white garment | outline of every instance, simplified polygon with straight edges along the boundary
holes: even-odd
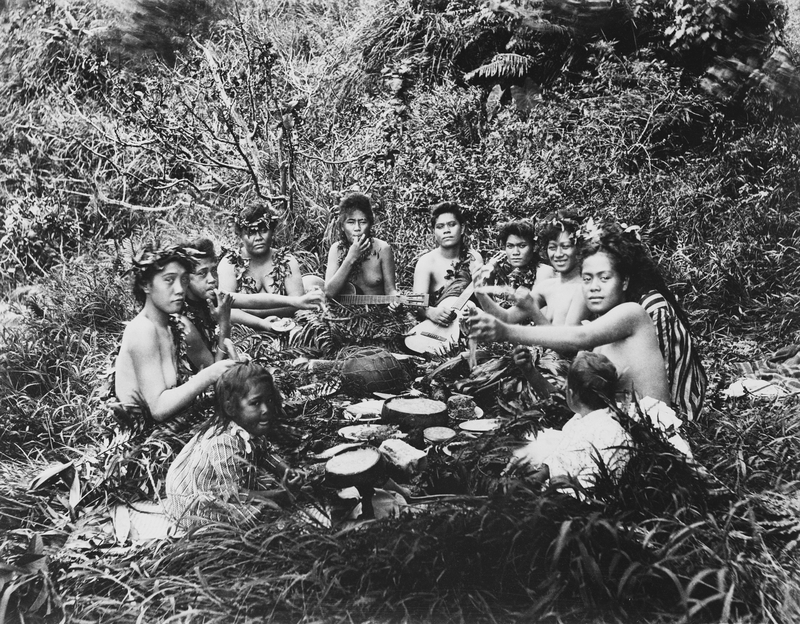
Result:
[[[534,465],[547,464],[551,479],[560,476],[573,476],[584,487],[591,487],[594,483],[600,465],[604,465],[612,472],[620,471],[626,465],[631,439],[608,408],[593,411],[583,416],[576,414],[560,430],[546,429],[536,434],[531,434],[528,438],[531,442],[514,453],[518,462]]]
[[[649,397],[644,397],[638,401],[638,405],[642,412],[647,416],[654,427],[662,431],[667,437],[667,441],[677,450],[689,459],[694,458],[689,443],[680,435],[679,431],[684,421],[677,417],[675,411],[662,401]],[[629,417],[636,419],[640,415],[635,403],[631,403],[629,410]]]

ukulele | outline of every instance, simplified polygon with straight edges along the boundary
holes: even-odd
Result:
[[[393,295],[368,295],[358,294],[357,288],[352,283],[347,282],[339,294],[331,298],[343,305],[359,305],[399,303],[407,306],[418,307],[428,307],[429,294],[416,293]],[[312,275],[304,275],[303,282],[305,293],[316,287],[324,290],[324,280],[318,276]]]
[[[405,337],[405,346],[416,353],[433,355],[446,351],[458,342],[461,332],[459,316],[458,315],[446,326],[440,325],[428,319],[424,320],[411,329]],[[452,308],[456,311],[460,311],[474,292],[474,285],[471,281],[459,296],[446,297],[437,305]],[[495,262],[503,256],[502,251],[490,259],[487,264]]]

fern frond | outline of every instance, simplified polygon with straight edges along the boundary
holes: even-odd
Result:
[[[465,75],[465,80],[469,81],[478,78],[521,78],[531,69],[533,62],[531,58],[523,55],[510,53],[496,54],[491,62],[483,65]]]

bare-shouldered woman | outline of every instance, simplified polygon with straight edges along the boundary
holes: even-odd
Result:
[[[339,204],[339,212],[337,224],[341,239],[332,244],[328,255],[325,279],[325,291],[327,296],[334,297],[351,285],[355,288],[357,294],[372,295],[397,295],[393,248],[386,242],[371,235],[374,224],[374,215],[369,197],[359,193],[354,193],[345,197]]]

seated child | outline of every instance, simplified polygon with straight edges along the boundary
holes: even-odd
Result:
[[[280,395],[269,372],[257,362],[242,362],[234,365],[221,376],[215,385],[216,415],[206,423],[205,428],[194,436],[179,454],[169,469],[166,479],[167,498],[165,506],[168,515],[183,529],[209,521],[241,522],[255,519],[261,505],[256,503],[276,505],[271,498],[285,491],[281,484],[295,484],[301,476],[277,458],[263,451],[263,439],[268,436],[283,413]],[[258,469],[262,467],[268,468],[282,481]]]
[[[595,352],[580,351],[568,371],[566,396],[568,405],[576,414],[563,426],[562,430],[546,429],[533,436],[531,442],[516,452],[509,466],[536,467],[533,479],[539,481],[563,479],[568,476],[574,477],[585,488],[592,487],[600,464],[613,472],[621,470],[627,462],[627,453],[625,449],[630,443],[630,438],[607,406],[614,401],[618,380],[616,368],[608,358]]]

